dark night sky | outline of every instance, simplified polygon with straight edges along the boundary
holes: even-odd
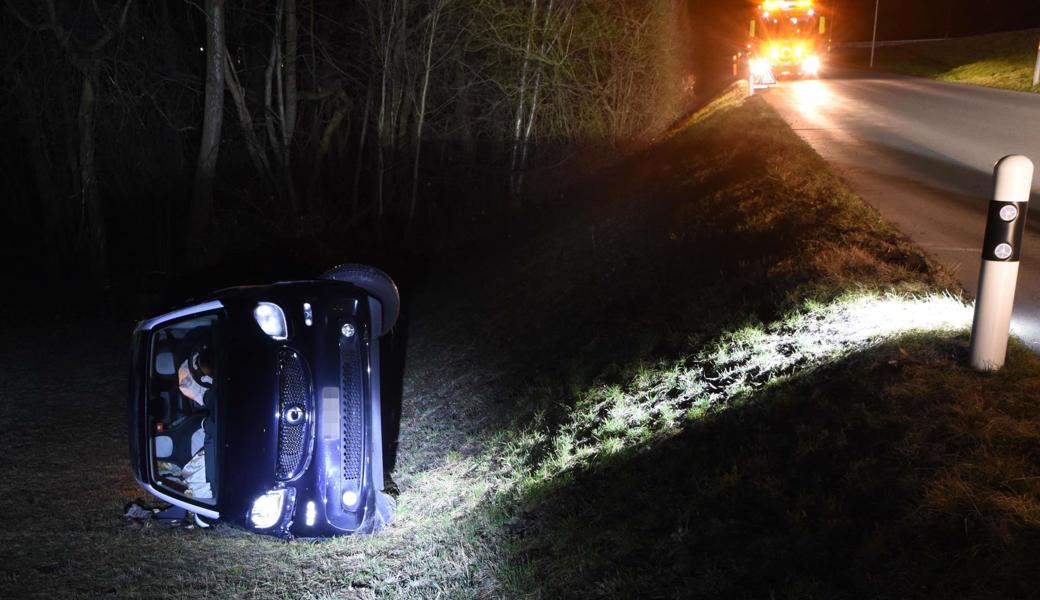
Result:
[[[879,39],[898,39],[944,37],[948,34],[955,36],[1040,27],[1040,0],[880,0]],[[836,20],[835,38],[843,40],[865,40],[870,38],[875,4],[874,0],[833,0],[832,4],[837,11]]]

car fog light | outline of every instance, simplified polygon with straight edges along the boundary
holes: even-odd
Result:
[[[347,491],[343,492],[342,497],[343,504],[346,506],[351,507],[356,504],[358,500],[358,493],[352,490]]]
[[[307,526],[314,526],[316,519],[316,507],[314,502],[311,501],[307,503],[305,518]]]
[[[260,529],[267,529],[277,524],[281,518],[285,501],[286,489],[273,490],[256,499],[253,504],[250,514],[250,519],[254,526]]]
[[[256,322],[263,332],[273,339],[278,340],[283,340],[287,339],[287,326],[285,314],[281,307],[276,304],[268,302],[261,302],[254,308],[254,317]]]

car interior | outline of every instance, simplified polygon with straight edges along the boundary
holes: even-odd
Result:
[[[205,504],[216,504],[217,461],[216,456],[216,395],[219,391],[215,383],[219,380],[215,371],[217,361],[210,358],[204,366],[209,372],[204,376],[199,369],[200,352],[212,357],[217,355],[207,349],[213,349],[219,322],[215,315],[198,317],[168,325],[153,332],[148,397],[148,409],[152,458],[153,480],[168,490]],[[189,478],[182,473],[197,469],[200,462],[204,463],[204,482],[200,476]]]

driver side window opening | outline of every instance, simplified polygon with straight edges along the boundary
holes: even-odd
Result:
[[[218,315],[212,314],[172,323],[156,330],[152,335],[148,397],[148,417],[152,480],[163,489],[200,504],[216,505],[217,457],[216,399],[219,392],[218,363],[215,343],[219,326]]]

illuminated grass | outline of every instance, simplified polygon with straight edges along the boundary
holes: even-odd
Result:
[[[514,493],[531,526],[516,552],[538,566],[523,584],[550,598],[573,589],[578,597],[651,595],[663,596],[680,591],[692,597],[758,597],[772,589],[777,597],[905,597],[923,585],[942,598],[1030,597],[1037,578],[1030,564],[1035,524],[1040,514],[1039,464],[1030,449],[1040,431],[1040,363],[1024,347],[1013,345],[1008,372],[982,378],[963,365],[966,349],[961,304],[938,297],[951,318],[934,320],[935,331],[879,327],[885,333],[831,346],[835,353],[763,382],[757,373],[753,384],[724,386],[738,395],[731,397],[715,384],[697,384],[704,371],[688,367],[682,379],[693,389],[713,389],[717,402],[678,428],[660,420],[653,435],[596,437],[597,419],[585,406],[577,406],[559,439],[587,458],[558,470],[544,466],[518,481]],[[753,355],[777,356],[768,347],[790,334],[783,325],[755,336],[762,349],[723,356],[734,372],[749,371]],[[621,401],[625,413],[655,404],[634,391]],[[601,412],[617,412],[620,407],[603,394],[586,399]]]
[[[1040,507],[1040,490],[1017,483],[1011,499],[1002,499],[1007,481],[1032,481],[1040,467],[1019,436],[1013,442],[992,434],[1001,428],[1031,432],[1040,420],[1040,360],[1013,344],[1009,372],[985,378],[965,368],[966,336],[972,313],[949,278],[865,206],[757,99],[698,118],[637,164],[644,211],[667,205],[660,223],[674,249],[657,257],[665,276],[654,278],[639,270],[654,268],[640,261],[626,270],[654,283],[654,294],[624,301],[639,310],[610,313],[607,300],[625,292],[614,285],[594,297],[591,322],[608,358],[594,371],[597,344],[582,345],[582,365],[537,404],[544,409],[516,424],[524,443],[499,446],[513,470],[493,505],[510,517],[503,571],[512,573],[505,588],[517,597],[902,598],[927,590],[937,597],[1029,597],[1030,523]],[[956,521],[980,524],[956,542]],[[615,274],[628,258],[614,254],[605,258]],[[619,354],[629,357],[627,368],[608,361]],[[638,349],[667,348],[660,354]]]
[[[1028,30],[951,39],[941,41],[879,48],[877,57],[879,69],[905,74],[947,81],[1020,91],[1038,91],[1032,85],[1032,76],[1036,58],[1037,44],[1040,39],[1040,30]]]
[[[726,335],[693,357],[680,360],[656,372],[643,366],[626,388],[618,385],[601,386],[584,395],[568,412],[554,437],[550,441],[541,427],[526,431],[525,443],[512,445],[505,452],[514,454],[514,465],[530,461],[525,455],[548,443],[552,453],[521,486],[531,486],[556,476],[566,469],[580,467],[601,458],[679,431],[685,422],[694,421],[725,408],[764,389],[898,339],[909,334],[965,334],[970,327],[973,307],[946,293],[918,297],[874,294],[845,297],[825,306],[816,304],[766,328],[747,328]]]

